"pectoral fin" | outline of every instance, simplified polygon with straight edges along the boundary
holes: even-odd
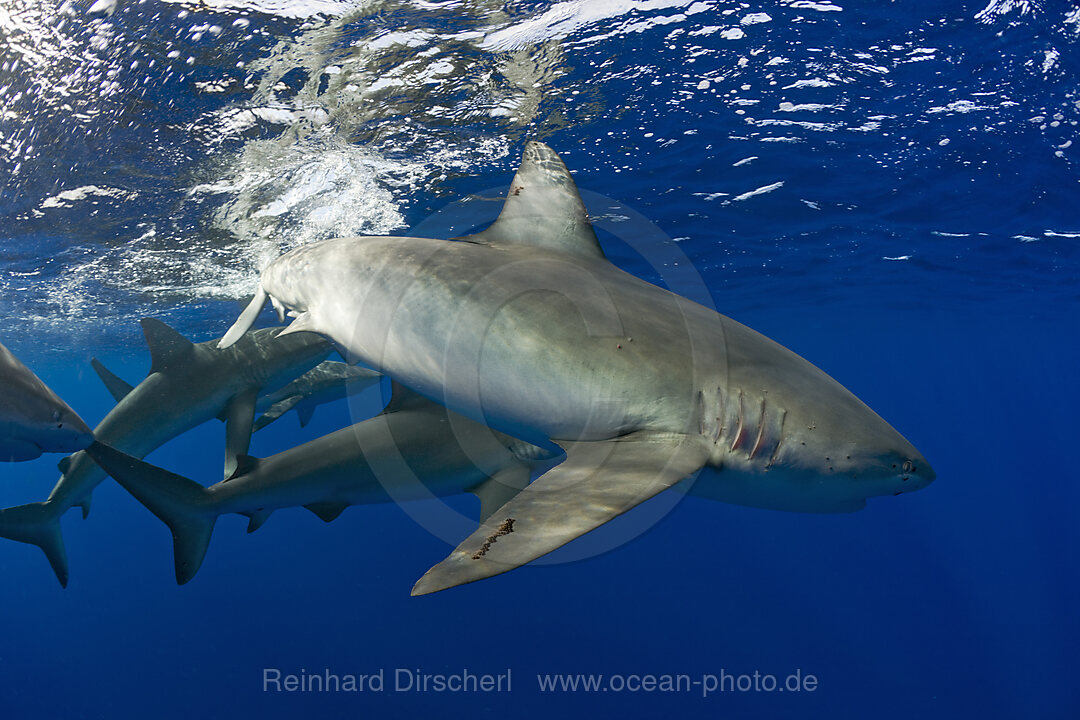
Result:
[[[630,509],[699,470],[707,460],[708,448],[699,436],[636,434],[608,441],[567,443],[567,460],[539,478],[499,509],[443,561],[427,572],[414,586],[412,595],[426,594],[506,572],[556,549]]]
[[[224,349],[230,347],[252,327],[268,297],[267,293],[260,286],[250,303],[218,343],[218,349]]]
[[[237,468],[237,460],[238,456],[247,454],[250,444],[258,388],[250,388],[239,393],[231,398],[225,409],[226,427],[226,454],[224,472],[225,479],[231,477]]]
[[[281,337],[298,332],[317,332],[315,325],[315,321],[311,312],[297,313],[294,320],[277,335]]]

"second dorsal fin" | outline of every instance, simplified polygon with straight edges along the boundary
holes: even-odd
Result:
[[[151,356],[151,366],[150,373],[159,372],[178,360],[185,360],[193,352],[194,344],[175,330],[163,322],[152,318],[142,318],[140,322]]]
[[[520,245],[537,247],[586,258],[605,258],[574,181],[559,155],[546,145],[533,141],[526,144],[521,165],[513,180],[500,215],[492,225],[483,231],[463,239],[468,241],[500,245]]]

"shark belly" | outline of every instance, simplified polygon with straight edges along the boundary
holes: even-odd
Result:
[[[738,505],[763,509],[805,513],[845,513],[859,510],[866,506],[866,498],[853,483],[837,482],[833,479],[806,473],[793,472],[783,467],[765,472],[750,472],[706,466],[697,477],[681,483],[675,487],[684,493],[707,499]]]

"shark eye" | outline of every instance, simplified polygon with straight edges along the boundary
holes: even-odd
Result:
[[[910,460],[906,460],[903,464],[902,468],[904,473],[911,473],[914,468],[913,464]]]
[[[63,428],[62,415],[61,411],[57,410],[53,412],[52,417],[53,421],[56,423],[58,428]]]

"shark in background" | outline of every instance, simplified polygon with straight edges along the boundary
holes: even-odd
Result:
[[[28,368],[4,346],[0,343],[0,461],[13,462],[32,460],[44,453],[70,453],[83,449],[93,441],[92,431],[81,418]]]
[[[350,505],[409,501],[473,491],[481,500],[480,520],[485,520],[528,484],[533,464],[551,457],[550,452],[482,426],[396,384],[391,400],[379,415],[264,459],[243,457],[235,476],[208,487],[132,457],[101,443],[94,443],[86,451],[103,469],[171,528],[174,546],[175,577],[180,585],[194,577],[205,556],[216,519],[227,512],[249,516],[249,533],[261,526],[273,510],[304,506],[329,523]]]
[[[382,375],[376,371],[328,359],[279,390],[260,396],[256,405],[256,412],[262,414],[254,423],[254,431],[260,430],[290,411],[295,411],[301,428],[306,427],[316,408],[320,405],[358,393],[378,382]]]
[[[159,320],[145,318],[140,322],[152,357],[149,375],[134,389],[108,373],[102,376],[118,403],[97,426],[93,436],[121,450],[141,458],[169,440],[217,416],[226,422],[226,477],[235,470],[237,457],[248,451],[257,400],[261,394],[277,390],[322,362],[333,350],[326,340],[312,333],[280,337],[278,327],[246,333],[234,347],[224,352],[212,341],[195,344]],[[108,475],[82,450],[60,462],[61,477],[46,500],[0,510],[0,537],[40,546],[62,585],[68,584],[67,560],[59,519],[70,507],[82,506],[84,519],[89,512],[91,493]]]
[[[538,558],[692,476],[691,492],[731,503],[796,512],[850,512],[864,507],[867,498],[894,495],[924,487],[936,477],[929,463],[910,442],[845,388],[807,360],[736,321],[620,270],[604,256],[571,175],[557,154],[542,143],[529,142],[498,219],[484,231],[455,241],[413,237],[352,237],[307,244],[277,258],[262,270],[258,293],[220,343],[226,348],[251,326],[267,299],[296,318],[285,332],[308,331],[324,334],[353,358],[469,418],[538,445],[564,448],[567,458],[508,501],[415,585],[413,594],[425,594],[499,574]]]
[[[306,426],[318,406],[356,394],[378,382],[382,378],[381,374],[363,367],[351,366],[343,362],[326,360],[278,390],[258,395],[254,412],[258,416],[253,425],[253,432],[264,428],[290,411],[295,411],[301,428]],[[97,359],[92,359],[92,366],[116,401],[120,402],[135,387],[107,369]],[[236,467],[234,463],[227,463],[227,467]]]

